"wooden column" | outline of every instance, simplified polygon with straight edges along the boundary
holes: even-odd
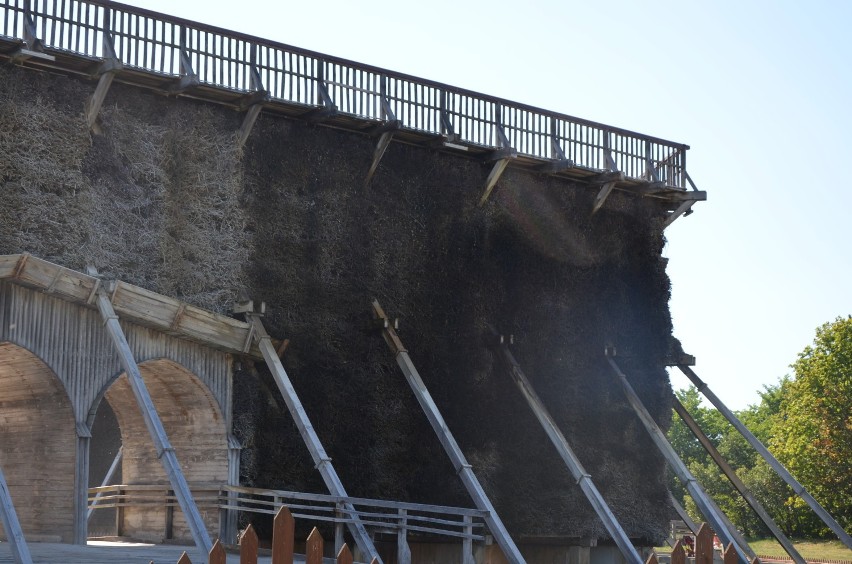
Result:
[[[88,506],[89,454],[91,438],[91,432],[85,423],[77,422],[77,440],[75,474],[74,532],[74,544],[85,545],[87,540]]]

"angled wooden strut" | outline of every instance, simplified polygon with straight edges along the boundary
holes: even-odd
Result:
[[[492,192],[496,184],[511,160],[517,158],[517,151],[511,145],[506,135],[503,127],[501,123],[501,110],[498,106],[497,110],[498,120],[495,126],[495,131],[498,141],[499,148],[489,157],[489,160],[495,161],[491,171],[487,177],[485,189],[478,205],[481,207],[485,204]]]
[[[252,44],[252,50],[250,72],[252,93],[247,96],[241,107],[246,113],[239,131],[237,135],[237,147],[242,148],[251,132],[256,121],[263,107],[270,99],[270,95],[263,85],[261,77],[256,66],[256,58],[257,46]]]
[[[706,451],[747,503],[766,526],[796,564],[806,564],[806,562],[763,507],[737,475],[734,470],[722,456],[703,431],[685,407],[674,395],[672,399],[674,409]]]
[[[604,145],[603,150],[608,172],[616,174],[604,182],[593,204],[592,214],[597,213],[611,193],[618,181],[623,180],[624,174],[619,172],[611,151],[610,144],[610,135],[608,132],[604,134]]]
[[[10,546],[12,556],[16,564],[32,564],[32,558],[21,528],[2,469],[0,469],[0,516],[2,516],[3,525],[7,541]]]
[[[46,62],[51,62],[55,61],[55,57],[44,52],[44,43],[37,35],[36,25],[33,19],[31,9],[31,0],[27,0],[24,4],[23,25],[23,46],[11,55],[11,62],[16,64],[21,63],[30,59],[39,59]]]
[[[162,464],[197,547],[207,553],[213,546],[205,525],[182,471],[174,450],[170,443],[154,404],[115,312],[105,285],[101,284],[97,290],[96,304],[104,322],[105,328],[117,353],[153,442],[158,457]]]
[[[252,328],[251,333],[257,344],[305,444],[330,493],[344,498],[348,495],[305,410],[281,362],[278,354],[261,321],[265,305],[261,304],[259,310],[255,311],[254,304],[248,301],[237,305],[235,312],[244,313]],[[359,548],[370,557],[382,562],[373,542],[351,503],[346,501],[343,508],[352,516],[347,524],[350,532]]]
[[[104,53],[104,61],[99,67],[96,74],[99,78],[97,86],[94,93],[88,98],[85,110],[85,117],[87,124],[90,129],[94,129],[96,124],[97,118],[105,98],[110,87],[117,72],[123,69],[123,65],[117,56],[114,47],[112,36],[108,29],[104,29],[102,40]],[[109,23],[109,9],[105,9],[104,21]]]
[[[708,387],[688,365],[678,365],[678,367],[698,389],[764,459],[777,474],[787,483],[800,498],[808,504],[811,508],[848,548],[852,549],[852,538],[842,527],[790,473],[746,427]]]
[[[385,152],[391,141],[395,131],[399,129],[400,124],[386,96],[386,78],[382,76],[381,91],[381,103],[384,116],[384,120],[377,129],[380,134],[376,148],[373,154],[372,162],[365,179],[365,186],[369,186],[372,178]]]
[[[697,481],[677,454],[632,387],[616,362],[608,349],[606,358],[616,376],[629,403],[648,433],[650,437],[668,463],[670,467],[678,478],[682,482],[702,513],[725,544],[733,544],[742,564],[749,564],[750,559],[748,544],[737,540],[740,536],[729,523],[724,515]]]
[[[501,339],[497,341],[498,333],[492,327],[491,331],[511,377],[526,400],[530,408],[595,511],[621,552],[626,562],[633,564],[643,564],[643,559],[631,542],[595,485],[554,420],[532,386],[506,343]]]
[[[374,317],[382,331],[384,339],[394,354],[396,361],[403,373],[417,400],[427,417],[441,444],[477,508],[488,512],[484,519],[496,541],[511,564],[520,564],[525,563],[524,559],[482,487],[461,449],[455,440],[432,397],[401,342],[394,328],[378,301],[374,300],[372,304]]]
[[[200,80],[196,72],[193,68],[187,45],[187,28],[181,25],[180,32],[179,57],[180,71],[181,75],[179,81],[170,89],[172,93],[179,94],[200,84]]]
[[[558,173],[574,167],[575,165],[574,161],[566,156],[557,136],[558,123],[556,117],[550,117],[550,143],[552,155],[555,160],[545,163],[538,168],[539,172],[548,173]]]

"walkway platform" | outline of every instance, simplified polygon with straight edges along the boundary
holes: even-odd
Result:
[[[134,564],[176,564],[182,553],[186,551],[194,563],[206,563],[207,559],[194,546],[160,545],[141,543],[102,541],[89,541],[87,546],[53,543],[28,543],[35,564]],[[14,563],[7,543],[0,541],[0,564]],[[227,564],[239,564],[239,554],[228,554]],[[271,556],[261,556],[258,560],[259,564],[271,564]],[[304,557],[297,556],[295,562],[304,563]]]

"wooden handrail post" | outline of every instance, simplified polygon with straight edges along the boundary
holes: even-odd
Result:
[[[411,564],[411,552],[407,540],[407,510],[400,508],[398,511],[397,547],[397,560],[399,564]]]
[[[335,519],[336,519],[334,528],[335,540],[334,544],[335,548],[335,554],[339,552],[345,543],[344,538],[344,523],[342,520],[345,516],[343,502],[337,502],[335,508]]]
[[[463,518],[465,536],[462,543],[462,558],[461,560],[462,564],[474,564],[473,546],[473,542],[472,538],[473,534],[473,518],[469,515],[464,515]]]

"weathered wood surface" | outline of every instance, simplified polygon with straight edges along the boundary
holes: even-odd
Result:
[[[241,321],[184,303],[179,300],[117,280],[109,298],[117,314],[123,319],[173,335],[185,338],[230,353],[245,354],[243,348],[249,334],[249,325]],[[98,278],[60,266],[27,254],[0,255],[0,279],[8,279],[15,283],[46,291],[62,299],[89,306],[93,305],[94,295],[101,283]],[[247,351],[251,356],[263,358],[256,346]]]

